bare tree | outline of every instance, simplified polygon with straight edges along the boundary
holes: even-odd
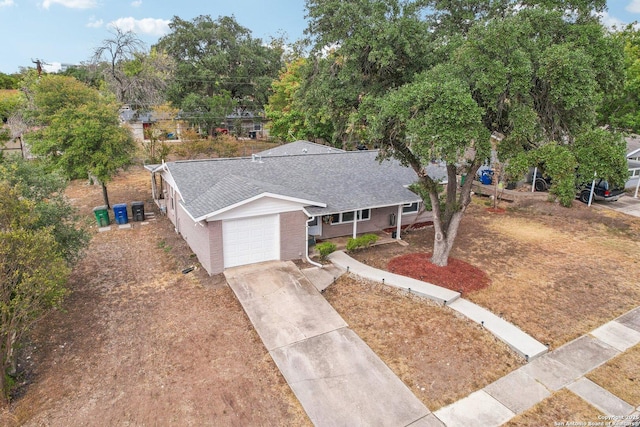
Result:
[[[115,26],[111,32],[113,37],[106,39],[94,51],[92,61],[93,65],[104,70],[105,78],[115,94],[118,101],[124,104],[128,104],[137,109],[147,110],[152,106],[160,104],[164,101],[164,92],[168,81],[173,72],[173,60],[163,53],[153,50],[147,54],[145,45],[134,32],[124,30]]]
[[[115,90],[116,95],[118,102],[127,103],[126,95],[131,84],[130,79],[125,72],[125,63],[132,60],[145,49],[145,45],[132,30],[126,31],[116,26],[110,32],[113,37],[103,40],[102,44],[94,50],[93,62],[97,64],[103,62],[107,62],[109,66],[106,74],[107,80]]]

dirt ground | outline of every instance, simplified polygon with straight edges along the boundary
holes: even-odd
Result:
[[[133,229],[97,233],[91,208],[102,204],[100,188],[74,181],[67,193],[92,229],[93,239],[86,255],[74,271],[70,284],[72,291],[63,311],[51,313],[39,324],[21,358],[22,385],[13,400],[11,414],[0,415],[0,424],[40,426],[119,425],[311,425],[308,419],[267,352],[222,276],[209,277],[201,268],[183,275],[182,270],[198,262],[164,216],[145,225],[133,222]],[[488,212],[483,199],[477,200],[463,221],[453,257],[485,272],[491,282],[486,288],[466,293],[465,297],[505,317],[553,349],[640,304],[640,220],[578,204],[573,210],[542,202],[501,212]],[[525,363],[483,329],[435,304],[366,282],[345,278],[326,290],[327,298],[355,330],[433,411],[480,388]],[[367,249],[355,254],[361,261],[383,268],[396,256],[431,251],[432,228],[426,228],[403,235],[409,246],[390,244]],[[147,211],[151,209],[148,174],[139,166],[121,174],[109,187],[112,203],[145,201]]]
[[[608,209],[587,206],[577,201],[571,209],[547,202],[535,202],[519,207],[506,205],[504,213],[490,212],[485,204],[487,199],[476,198],[462,222],[451,257],[483,270],[489,276],[490,286],[464,296],[510,321],[553,349],[640,305],[640,220]],[[409,246],[389,245],[373,247],[354,255],[358,260],[385,270],[390,260],[408,253],[425,253],[431,251],[433,227],[403,234],[403,238]]]
[[[135,222],[131,230],[114,229],[100,234],[93,225],[93,239],[85,257],[74,270],[70,284],[73,293],[65,302],[63,311],[51,313],[38,327],[21,362],[27,380],[13,403],[12,414],[0,419],[7,425],[49,426],[188,425],[310,425],[306,415],[276,367],[235,297],[219,276],[211,278],[200,271],[184,274],[181,270],[193,264],[194,260],[184,242],[177,236],[165,217],[144,225]],[[140,169],[133,169],[109,186],[111,203],[149,200],[149,175]],[[101,204],[101,190],[75,181],[67,193],[92,225],[92,208]]]

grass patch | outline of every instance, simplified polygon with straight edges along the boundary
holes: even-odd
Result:
[[[167,243],[165,239],[163,239],[159,241],[157,247],[162,250],[166,253],[169,253],[172,249],[173,248],[169,245]]]
[[[576,395],[565,389],[559,391],[503,425],[505,427],[517,427],[567,425],[586,425],[590,422],[595,423],[601,421],[598,417],[603,414]]]
[[[341,277],[325,291],[324,296],[352,328],[431,411],[452,403],[489,384],[523,364],[524,360],[519,358],[504,344],[474,323],[458,316],[451,310],[433,302],[394,288],[345,275]]]
[[[614,358],[598,368],[586,375],[587,378],[604,388],[633,406],[636,407],[640,406],[640,344],[639,344]]]

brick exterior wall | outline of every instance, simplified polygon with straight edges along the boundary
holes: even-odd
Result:
[[[214,221],[208,223],[208,234],[210,246],[210,254],[211,270],[208,271],[210,275],[217,274],[223,272],[224,268],[223,240],[222,227],[222,221]]]
[[[290,260],[299,259],[305,256],[306,244],[306,226],[307,216],[302,211],[288,212],[280,213],[280,260]]]
[[[209,235],[211,234],[209,223],[204,222],[200,223],[194,223],[193,221],[184,210],[181,205],[178,204],[176,209],[177,225],[178,230],[193,252],[195,253],[203,268],[210,273],[212,268],[210,253],[211,252]]]

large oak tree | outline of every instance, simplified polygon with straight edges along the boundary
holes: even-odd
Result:
[[[230,113],[248,111],[253,113],[260,112],[267,101],[272,81],[276,78],[282,65],[282,46],[278,44],[269,47],[260,39],[253,37],[248,29],[238,24],[234,17],[220,17],[214,21],[208,14],[187,21],[175,16],[169,24],[171,32],[160,39],[155,49],[170,56],[176,62],[175,77],[167,92],[169,101],[177,108],[182,110],[182,118],[206,130],[208,134],[213,134],[215,129]]]
[[[70,77],[51,75],[46,75],[31,84],[28,89],[31,96],[31,113],[36,124],[42,125],[40,129],[31,133],[28,140],[33,153],[45,157],[70,179],[96,177],[102,185],[105,204],[109,206],[106,184],[115,176],[118,170],[131,163],[135,149],[135,143],[129,129],[120,125],[119,106],[110,98]]]
[[[381,148],[381,155],[395,157],[416,170],[419,192],[434,209],[435,240],[432,262],[445,266],[461,220],[470,200],[471,178],[461,188],[456,184],[458,175],[473,177],[480,166],[489,159],[492,147],[503,164],[515,158],[536,158],[529,154],[548,146],[562,146],[562,150],[547,150],[551,153],[568,152],[573,162],[564,162],[564,169],[555,173],[557,194],[565,204],[575,183],[575,163],[587,159],[576,159],[575,141],[592,141],[580,150],[581,155],[594,155],[604,134],[596,132],[598,112],[606,93],[615,91],[623,80],[621,44],[609,35],[593,12],[603,11],[604,0],[529,0],[523,3],[507,0],[439,1],[409,1],[387,0],[342,2],[337,0],[307,0],[310,22],[308,32],[317,50],[299,96],[308,101],[307,107],[320,112],[325,104],[335,124],[335,141],[371,141]],[[444,203],[439,203],[440,184],[425,173],[425,166],[434,159],[446,162],[448,182]],[[619,180],[619,163],[614,159],[615,166],[601,169],[606,179]],[[326,47],[332,47],[331,55],[321,54]]]

